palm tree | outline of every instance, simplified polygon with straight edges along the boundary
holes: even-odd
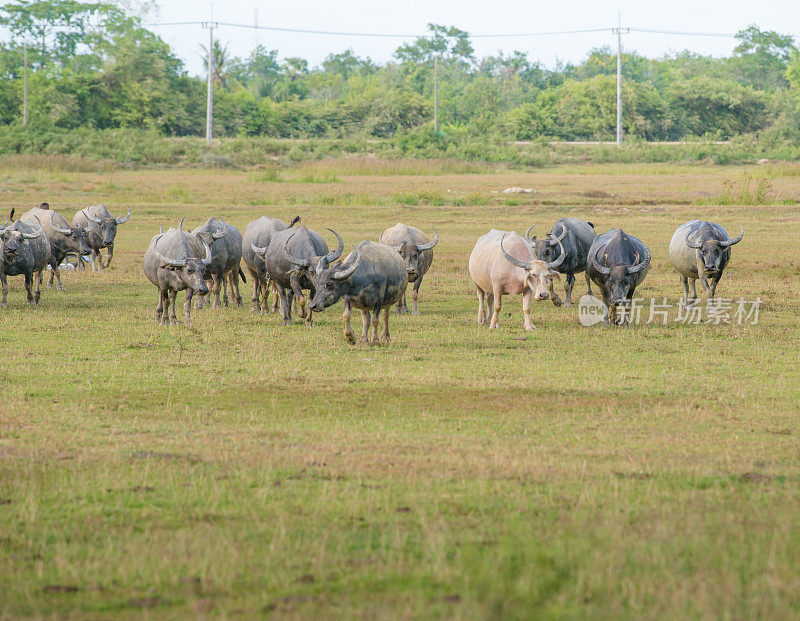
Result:
[[[213,66],[212,77],[212,81],[215,86],[220,87],[225,85],[229,77],[228,72],[230,60],[230,55],[228,49],[228,44],[222,45],[218,39],[213,42],[212,54]],[[203,60],[207,72],[208,64],[208,47],[201,45]]]

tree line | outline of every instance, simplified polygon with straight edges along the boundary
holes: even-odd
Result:
[[[389,63],[376,63],[349,50],[331,54],[316,68],[300,57],[281,58],[279,52],[259,45],[244,59],[230,54],[223,40],[203,53],[213,59],[214,131],[217,136],[263,136],[281,138],[423,139],[432,135],[434,57],[439,59],[439,114],[442,137],[491,136],[511,140],[612,140],[616,121],[616,55],[608,46],[591,50],[584,61],[546,68],[523,52],[477,58],[467,32],[451,26],[429,24],[429,35],[400,45]],[[190,76],[175,52],[124,5],[70,0],[15,0],[0,7],[0,24],[5,32],[0,47],[0,125],[21,124],[23,55],[28,48],[29,130],[136,128],[170,136],[200,136],[205,130],[206,78]],[[718,58],[685,51],[651,59],[630,51],[623,54],[623,131],[630,140],[679,140],[696,137],[727,139],[744,135],[783,141],[800,139],[800,55],[791,36],[750,26],[737,34],[737,44],[730,57]]]

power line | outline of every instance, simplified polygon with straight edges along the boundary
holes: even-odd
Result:
[[[666,30],[630,27],[630,31],[655,34],[675,35],[696,36],[711,37],[736,38],[737,34],[712,32],[698,32],[684,31]]]

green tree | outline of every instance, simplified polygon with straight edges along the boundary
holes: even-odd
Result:
[[[782,35],[774,31],[763,31],[755,26],[751,26],[739,32],[736,36],[739,43],[734,50],[734,56],[731,62],[739,81],[761,90],[788,86],[786,71],[795,51],[794,40],[791,35]]]

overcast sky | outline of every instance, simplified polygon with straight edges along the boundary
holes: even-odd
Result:
[[[561,2],[533,0],[408,0],[398,1],[364,0],[306,0],[302,2],[243,0],[216,0],[212,6],[215,20],[252,25],[257,17],[258,25],[265,26],[334,31],[412,34],[424,34],[428,22],[456,26],[473,34],[522,33],[614,27],[620,11],[623,26],[699,32],[735,33],[751,24],[789,34],[800,34],[800,2],[768,0],[675,0],[654,2],[650,0],[565,0]],[[278,50],[281,58],[296,56],[308,59],[312,66],[320,63],[328,53],[352,49],[359,55],[384,63],[405,39],[295,34],[222,27],[216,33],[234,55],[247,56],[256,43]],[[478,57],[517,50],[524,51],[550,68],[559,60],[577,62],[584,58],[592,47],[616,44],[610,32],[537,37],[477,38],[472,41]],[[623,37],[623,45],[649,57],[686,49],[705,54],[727,55],[737,43],[729,38],[632,33]],[[190,74],[200,74],[202,69],[199,45],[208,41],[208,31],[198,26],[153,26],[185,62]],[[212,4],[203,0],[160,0],[160,15],[149,20],[163,22],[204,20],[211,16]]]

